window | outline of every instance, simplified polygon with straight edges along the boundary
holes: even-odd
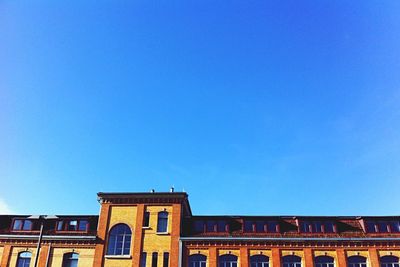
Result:
[[[301,258],[297,256],[293,255],[283,256],[283,262],[282,266],[285,267],[301,267]]]
[[[255,231],[253,229],[253,222],[251,221],[245,221],[244,224],[244,231],[247,232],[251,232]]]
[[[332,222],[324,222],[324,232],[327,233],[334,233],[335,231],[334,223]]]
[[[168,212],[164,211],[162,211],[158,213],[157,231],[159,233],[165,233],[167,232],[168,220]]]
[[[142,252],[141,254],[140,263],[140,267],[146,267],[146,262],[147,254],[146,252]]]
[[[146,211],[145,210],[144,215],[143,227],[149,227],[150,225],[150,212]]]
[[[334,267],[334,259],[332,257],[326,256],[319,256],[315,258],[315,267]]]
[[[363,224],[365,224],[366,232],[369,233],[381,233],[392,232],[396,233],[400,232],[400,226],[399,221],[367,221]]]
[[[269,221],[267,224],[267,231],[271,233],[274,233],[278,232],[278,223],[273,221]]]
[[[399,232],[400,230],[400,226],[399,221],[392,221],[391,223],[390,221],[390,226],[391,232]]]
[[[395,256],[382,256],[380,259],[380,263],[381,267],[399,267],[399,258]]]
[[[217,231],[220,232],[226,232],[227,230],[228,225],[226,221],[221,221],[223,220],[219,221],[218,220],[217,227]]]
[[[352,256],[347,258],[348,263],[348,267],[367,267],[366,260],[366,258],[361,256]]]
[[[25,251],[27,252],[23,252],[19,253],[17,263],[17,267],[29,267],[32,254],[30,253],[32,252]]]
[[[323,232],[322,225],[322,223],[318,221],[314,221],[316,222],[313,222],[313,232],[318,233],[319,233]]]
[[[65,267],[76,267],[78,266],[78,262],[79,254],[75,253],[67,253],[65,254],[64,254],[62,266]]]
[[[131,231],[129,227],[125,224],[118,224],[112,228],[109,235],[108,246],[107,255],[130,255],[131,235]]]
[[[303,233],[308,233],[312,232],[312,227],[311,223],[306,221],[302,221],[301,223],[300,221],[300,231]]]
[[[228,254],[224,255],[219,256],[219,262],[218,267],[237,267],[237,261],[238,257],[234,255]]]
[[[23,219],[15,219],[13,225],[12,230],[15,231],[31,231],[33,227],[33,224],[31,220]]]
[[[168,252],[164,252],[163,259],[163,267],[168,267],[169,265],[169,254]]]
[[[200,254],[195,254],[190,256],[189,255],[188,262],[188,267],[206,267],[207,256]]]
[[[158,261],[158,254],[157,252],[153,252],[152,255],[152,265],[150,266],[154,267],[157,267]]]
[[[214,226],[216,226],[216,222],[214,221],[207,221],[206,224],[206,228],[207,232],[214,232],[216,231],[216,227]]]
[[[253,267],[269,267],[269,258],[267,256],[263,255],[255,255],[250,257],[250,266]]]
[[[203,233],[204,231],[204,221],[200,220],[202,221],[194,221],[193,226],[195,233]]]
[[[256,227],[256,232],[265,232],[265,222],[263,221],[256,221],[255,225]]]
[[[66,219],[57,222],[57,231],[88,231],[89,227],[89,223],[87,219]]]

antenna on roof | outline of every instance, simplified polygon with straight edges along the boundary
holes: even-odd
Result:
[[[170,192],[173,193],[174,191],[174,187],[173,185],[170,189]]]
[[[155,193],[155,190],[153,189],[150,190],[151,193]]]

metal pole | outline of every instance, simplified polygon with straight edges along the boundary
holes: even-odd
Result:
[[[41,244],[43,233],[44,222],[42,218],[41,222],[40,231],[37,247],[36,252],[37,250],[35,257],[34,267],[38,267],[37,266],[40,250]]]

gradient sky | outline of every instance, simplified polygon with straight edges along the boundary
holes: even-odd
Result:
[[[172,184],[177,191],[188,191],[194,214],[317,215],[400,215],[400,1],[297,1],[239,1],[191,0],[83,1],[34,1],[0,0],[0,212],[32,214],[97,214],[99,207],[95,197],[98,191],[168,191]]]

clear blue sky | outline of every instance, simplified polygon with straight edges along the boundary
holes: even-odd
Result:
[[[13,212],[32,214],[97,214],[99,207],[96,198],[97,191],[167,191],[171,185],[189,193],[194,214],[254,214],[361,215],[400,214],[400,1],[252,1],[189,1],[158,0],[118,1],[28,1],[2,0],[0,7],[0,206]]]

